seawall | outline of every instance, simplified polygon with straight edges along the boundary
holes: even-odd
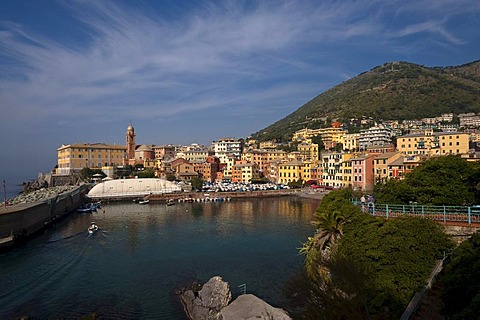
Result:
[[[88,190],[88,185],[81,185],[67,192],[62,193],[41,201],[3,206],[0,209],[0,247],[10,247],[16,242],[26,238],[39,231],[49,225],[56,220],[75,210],[84,201],[84,197]]]

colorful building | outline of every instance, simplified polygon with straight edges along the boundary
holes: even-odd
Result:
[[[90,144],[85,143],[83,144],[77,144],[63,145],[57,149],[57,163],[58,167],[56,173],[60,175],[69,175],[79,171],[84,168],[97,169],[108,166],[119,166],[123,165],[127,154],[127,150],[125,146],[111,145],[99,143]]]

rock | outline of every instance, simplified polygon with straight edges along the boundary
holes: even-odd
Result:
[[[269,304],[252,294],[245,294],[240,296],[229,305],[221,310],[220,314],[223,320],[244,320],[263,319],[290,320],[291,318],[284,310],[270,306]]]
[[[208,282],[204,284],[201,290],[197,292],[191,290],[187,290],[179,295],[187,315],[192,320],[221,320],[220,311],[226,306],[227,306],[231,299],[231,294],[228,283],[223,281],[221,277],[217,276],[211,278]]]

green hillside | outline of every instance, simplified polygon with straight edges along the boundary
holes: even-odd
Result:
[[[427,67],[405,62],[395,62],[376,67],[336,86],[319,95],[286,117],[252,135],[256,139],[263,141],[274,139],[284,141],[289,140],[294,132],[305,127],[314,128],[329,126],[332,119],[338,119],[343,122],[352,118],[371,117],[376,120],[394,120],[417,119],[438,116],[443,113],[451,113],[480,112],[480,60],[463,65],[454,67]]]

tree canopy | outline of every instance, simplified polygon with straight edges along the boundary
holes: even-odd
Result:
[[[448,259],[441,279],[444,285],[442,296],[444,302],[444,308],[445,314],[450,319],[477,319],[480,312],[480,282],[477,280],[480,279],[480,234],[478,231],[469,239],[461,243],[455,250]]]
[[[309,237],[302,250],[306,255],[306,276],[299,279],[298,297],[302,297],[303,302],[297,299],[294,303],[296,308],[300,308],[299,317],[305,319],[321,318],[328,319],[348,319],[353,317],[358,319],[377,318],[399,318],[413,295],[424,285],[436,260],[442,258],[445,252],[451,250],[453,244],[440,226],[431,220],[414,217],[396,218],[392,219],[378,218],[362,212],[350,201],[350,190],[340,190],[332,192],[324,198],[316,212],[314,224],[317,229],[313,237]],[[296,290],[290,287],[290,295]]]
[[[375,193],[377,201],[381,203],[393,203],[404,204],[412,201],[420,204],[443,205],[471,205],[480,201],[480,195],[477,185],[480,181],[480,165],[475,162],[469,162],[457,156],[443,156],[429,159],[413,170],[411,173],[407,174],[404,180],[389,180],[384,184],[379,184],[375,186]]]

